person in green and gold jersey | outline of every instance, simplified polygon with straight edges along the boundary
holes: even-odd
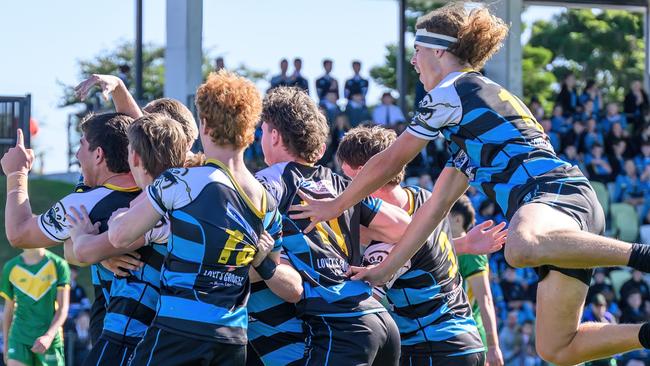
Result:
[[[0,283],[0,294],[5,300],[3,331],[4,341],[4,357],[8,366],[65,366],[62,333],[61,328],[68,314],[69,300],[70,269],[66,261],[60,257],[44,249],[25,249],[22,254],[8,261],[4,266]]]
[[[504,366],[503,356],[499,347],[496,320],[496,315],[489,282],[489,272],[488,259],[486,255],[463,254],[458,256],[458,262],[459,270],[463,279],[465,289],[472,307],[472,313],[482,339],[483,343],[487,350],[486,359],[486,365],[493,366]],[[449,215],[452,233],[454,237],[464,236],[475,224],[475,211],[468,197],[463,194],[453,206]]]

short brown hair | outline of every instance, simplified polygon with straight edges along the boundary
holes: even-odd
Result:
[[[293,87],[279,87],[271,90],[263,100],[262,120],[278,131],[282,138],[285,146],[291,155],[301,158],[310,163],[315,163],[322,157],[323,147],[327,140],[329,133],[329,128],[325,116],[321,113],[316,104],[303,90]]]
[[[367,163],[372,157],[388,148],[397,139],[397,134],[392,130],[377,126],[368,127],[364,126],[359,126],[348,131],[340,142],[336,154],[337,157],[341,163],[346,163],[355,170]],[[388,184],[396,185],[400,184],[404,177],[404,167],[399,174],[389,181]]]
[[[259,121],[261,109],[261,97],[256,87],[251,81],[232,72],[221,70],[209,74],[206,82],[197,89],[195,101],[201,121],[210,129],[210,136],[213,143],[220,146],[231,145],[237,148],[245,148],[253,142],[255,129]]]
[[[448,50],[462,61],[470,64],[473,68],[480,70],[488,59],[497,52],[508,33],[508,27],[503,20],[490,13],[488,8],[481,6],[468,10],[463,2],[452,2],[419,18],[416,25],[416,29],[425,29],[430,32],[437,33],[453,37],[459,39]]]
[[[152,113],[139,118],[135,120],[128,130],[128,137],[131,149],[140,156],[144,168],[146,172],[155,178],[171,167],[182,167],[184,163],[187,150],[187,141],[186,136],[180,124],[176,121],[162,114]]]
[[[104,113],[102,114],[91,114],[84,118],[80,124],[81,131],[89,145],[89,150],[94,150],[101,146],[105,158],[107,167],[110,172],[117,173],[126,173],[130,171],[128,163],[128,145],[127,130],[134,120],[126,114],[118,113]]]
[[[454,204],[451,209],[450,214],[455,215],[460,215],[463,219],[463,230],[466,232],[474,226],[475,222],[475,211],[473,206],[468,196],[464,194],[459,197],[459,198]]]
[[[184,104],[177,100],[169,98],[159,98],[148,103],[142,110],[148,113],[160,113],[176,121],[180,124],[188,142],[188,148],[190,148],[198,137],[198,129],[197,124],[192,113]]]

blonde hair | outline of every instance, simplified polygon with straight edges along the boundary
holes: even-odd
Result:
[[[178,122],[181,126],[188,142],[188,147],[189,149],[198,137],[198,129],[197,124],[192,113],[184,104],[177,100],[170,98],[159,98],[148,103],[142,110],[148,113],[160,113]]]
[[[221,70],[209,74],[206,82],[197,89],[195,101],[201,121],[210,129],[210,136],[213,143],[220,146],[231,145],[237,148],[245,148],[253,142],[255,129],[259,121],[262,108],[262,103],[260,95],[256,87],[251,81],[232,72]]]
[[[429,32],[441,34],[457,38],[456,42],[449,47],[448,51],[461,60],[461,62],[470,64],[475,70],[480,70],[489,59],[500,49],[509,29],[502,19],[490,13],[489,9],[483,6],[473,8],[469,10],[465,8],[465,2],[452,2],[419,18],[416,25],[416,29],[425,29]]]

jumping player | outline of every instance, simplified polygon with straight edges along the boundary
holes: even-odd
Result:
[[[646,272],[650,271],[650,246],[628,243],[600,236],[604,230],[604,214],[588,181],[579,170],[557,157],[541,127],[521,101],[506,90],[477,72],[498,49],[509,28],[486,8],[466,9],[463,3],[451,3],[420,18],[416,24],[415,52],[412,62],[428,92],[407,130],[390,148],[372,158],[347,189],[334,200],[319,202],[303,195],[309,206],[295,206],[295,219],[313,217],[309,230],[321,222],[335,217],[386,183],[431,140],[442,134],[449,143],[452,156],[436,183],[431,197],[414,218],[409,229],[385,261],[377,267],[360,270],[355,277],[376,284],[386,282],[418,249],[470,184],[496,201],[511,223],[505,251],[507,262],[516,267],[539,267],[540,280],[537,299],[536,347],[540,357],[557,365],[574,364],[640,348],[650,348],[650,325],[620,325],[588,323],[580,324],[581,313],[591,276],[593,267],[627,265]]]

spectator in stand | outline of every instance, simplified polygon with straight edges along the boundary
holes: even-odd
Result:
[[[635,164],[632,160],[626,160],[624,164],[624,173],[617,176],[615,183],[615,187],[613,197],[614,202],[623,202],[635,206],[643,204],[644,198],[644,189],[645,187],[638,176]]]
[[[224,57],[218,57],[215,59],[215,63],[214,72],[217,72],[221,70],[225,69]]]
[[[90,316],[88,312],[84,311],[79,314],[75,321],[75,335],[72,344],[73,350],[74,360],[73,365],[82,365],[92,346],[90,339],[89,329],[90,321]]]
[[[625,139],[607,139],[606,142],[607,146],[611,148],[611,152],[609,158],[610,163],[612,168],[612,177],[615,181],[620,174],[625,174],[624,169],[626,159],[625,155],[627,144]],[[616,127],[621,125],[615,124]],[[631,160],[632,162],[632,166],[635,163]]]
[[[395,100],[390,92],[384,92],[381,98],[381,104],[376,106],[373,111],[372,119],[375,124],[388,128],[392,128],[396,125],[405,121],[404,115],[399,107],[394,104]]]
[[[591,153],[585,156],[585,163],[590,180],[597,181],[606,184],[611,180],[612,169],[606,156],[604,155],[604,151],[602,145],[598,143],[594,143],[591,148]]]
[[[70,265],[70,300],[68,318],[67,322],[73,321],[77,317],[80,312],[89,310],[91,305],[90,301],[87,296],[85,289],[79,285],[77,281],[78,271],[78,267]]]
[[[325,115],[330,126],[334,125],[335,120],[337,116],[341,114],[342,112],[340,108],[337,103],[337,94],[334,92],[328,92],[325,98],[321,100],[319,106],[323,108],[325,112]]]
[[[335,122],[330,132],[329,144],[327,146],[324,156],[318,164],[329,166],[336,168],[335,170],[340,171],[339,162],[338,160],[334,158],[336,152],[338,148],[340,142],[344,135],[351,129],[347,115],[343,113],[341,113],[335,118]]]
[[[631,290],[625,299],[625,305],[626,305],[623,309],[621,317],[620,322],[624,324],[637,324],[642,323],[648,320],[649,318],[644,306],[641,293],[637,290]]]
[[[293,62],[294,64],[294,72],[289,80],[289,86],[297,87],[305,91],[305,93],[309,94],[309,85],[307,79],[303,77],[301,73],[302,65],[302,60],[299,58],[295,58]]]
[[[127,90],[128,88],[129,90],[131,77],[130,76],[130,66],[127,64],[122,64],[120,65],[119,66],[119,70],[117,76],[122,80]]]
[[[622,286],[620,290],[620,297],[626,299],[632,292],[637,291],[640,293],[643,301],[650,301],[650,287],[644,278],[644,274],[637,270],[632,270],[632,278],[625,282]]]
[[[589,288],[588,293],[586,299],[586,303],[590,303],[594,301],[595,294],[602,294],[606,299],[609,305],[608,310],[613,314],[617,315],[621,312],[617,306],[613,306],[616,302],[616,294],[613,287],[609,282],[609,278],[607,277],[604,269],[597,269],[594,271],[593,282]]]
[[[598,120],[598,115],[594,110],[594,102],[590,100],[587,100],[582,106],[582,112],[578,113],[576,119],[576,120],[583,121],[587,121],[591,119],[592,119]]]
[[[578,153],[582,153],[586,152],[584,146],[584,139],[585,131],[586,127],[584,122],[579,121],[574,121],[570,130],[565,133],[562,137],[562,146],[574,145]]]
[[[526,320],[520,329],[519,336],[519,343],[520,341],[519,349],[521,350],[516,361],[518,365],[525,366],[537,366],[541,364],[541,360],[538,356],[536,352],[535,340],[534,325],[532,320]]]
[[[503,294],[509,309],[515,309],[519,310],[523,307],[527,297],[526,290],[522,284],[522,280],[518,278],[516,272],[512,267],[507,267],[502,278],[501,287],[503,291]]]
[[[533,96],[529,104],[529,109],[532,113],[534,118],[538,121],[540,121],[544,118],[545,112],[543,107],[537,96]]]
[[[605,298],[602,294],[597,294],[584,312],[582,322],[591,322],[613,324],[617,323],[614,315],[607,311],[607,302]],[[586,365],[591,366],[609,366],[614,359],[611,358],[588,362]]]
[[[604,117],[600,121],[600,129],[603,134],[609,133],[611,128],[613,124],[618,123],[627,134],[627,121],[624,114],[620,113],[619,108],[617,103],[612,102],[607,104],[606,109],[606,113]]]
[[[321,102],[327,97],[329,93],[334,93],[334,104],[339,98],[339,87],[338,82],[335,78],[330,75],[333,65],[333,61],[329,59],[325,59],[323,62],[323,66],[325,74],[316,80],[316,89],[318,97]]]
[[[574,166],[579,166],[583,172],[585,171],[580,160],[576,147],[573,145],[567,145],[564,149],[562,155],[561,153],[559,157],[563,160],[567,162],[572,164]]]
[[[583,135],[584,142],[584,146],[586,150],[591,150],[592,146],[596,144],[604,145],[604,140],[603,136],[600,132],[597,127],[596,119],[591,118],[586,121],[586,129]]]
[[[601,99],[601,93],[595,80],[591,79],[587,81],[587,82],[584,90],[579,99],[579,103],[585,107],[587,101],[592,101],[592,106],[593,114],[597,116],[600,112],[602,104]]]
[[[354,76],[346,81],[345,86],[344,94],[346,99],[350,100],[354,94],[361,94],[364,105],[366,101],[366,96],[368,89],[369,84],[368,81],[360,76],[361,65],[360,61],[352,61],[352,67],[354,74]]]
[[[561,106],[565,117],[572,118],[576,114],[579,103],[578,97],[575,86],[576,82],[575,75],[572,73],[568,73],[563,80],[560,93],[559,92],[557,99],[555,103]]]
[[[647,93],[642,87],[641,81],[636,80],[631,83],[630,90],[624,100],[624,110],[629,122],[633,124],[635,132],[639,132],[646,123],[646,118],[650,109],[650,102]]]
[[[506,221],[505,218],[497,208],[495,202],[487,198],[483,201],[482,201],[477,211],[476,220],[477,223],[481,223],[488,220],[492,220],[495,222],[501,222]]]
[[[355,92],[351,94],[349,99],[344,113],[348,116],[351,127],[355,127],[365,122],[371,121],[371,117],[368,110],[364,100],[364,96],[360,92]]]
[[[508,312],[505,324],[501,329],[499,333],[499,342],[502,352],[505,364],[506,365],[515,365],[515,359],[520,352],[520,342],[518,342],[519,334],[519,315],[516,309]]]
[[[624,130],[619,122],[615,122],[609,127],[611,127],[609,131],[605,137],[605,143],[607,147],[606,151],[609,155],[613,153],[613,145],[618,141],[622,140],[626,142],[629,137],[629,133],[625,130]],[[627,155],[627,144],[626,146],[626,150],[624,150],[623,155]]]
[[[544,131],[549,138],[551,144],[555,152],[558,153],[561,151],[561,140],[559,134],[553,131],[552,128],[552,123],[550,119],[541,119],[541,124],[544,130]]]
[[[554,106],[552,113],[551,121],[552,125],[552,130],[562,135],[568,132],[572,127],[572,118],[568,118],[563,116],[563,110],[562,106],[558,104]]]
[[[281,86],[286,86],[290,85],[290,79],[287,74],[288,66],[288,60],[283,58],[280,62],[280,74],[273,77],[270,82],[271,86],[270,86],[269,90]]]
[[[635,163],[637,168],[637,172],[644,172],[646,168],[646,166],[650,165],[650,140],[648,141],[644,141],[641,146],[641,154],[635,158]]]

